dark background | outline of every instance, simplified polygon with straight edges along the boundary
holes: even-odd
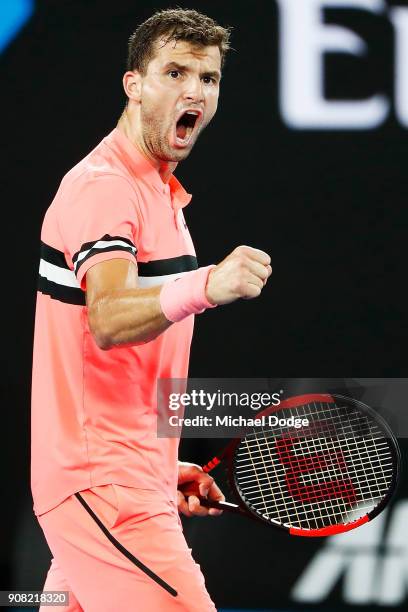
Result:
[[[277,5],[272,0],[245,2],[177,2],[180,6],[202,10],[224,25],[234,26],[231,51],[223,75],[219,111],[192,154],[175,172],[194,199],[185,214],[201,265],[218,262],[240,243],[260,248],[271,254],[274,273],[260,299],[238,303],[197,316],[190,371],[194,377],[403,377],[407,375],[406,274],[406,175],[407,133],[392,110],[381,127],[371,130],[295,130],[286,125],[279,108],[278,45],[280,32]],[[40,589],[49,560],[47,547],[32,515],[29,487],[29,407],[32,343],[41,222],[63,175],[114,127],[125,103],[121,80],[126,54],[126,41],[137,24],[168,3],[124,0],[37,0],[32,18],[0,56],[2,162],[1,191],[3,222],[3,349],[0,354],[3,420],[0,567],[1,588]],[[218,607],[297,609],[290,590],[323,541],[295,541],[238,517],[224,516],[216,521],[191,520],[185,530],[207,578],[208,588]],[[361,99],[382,91],[393,102],[394,80],[394,33],[386,13],[375,16],[362,10],[326,10],[325,20],[352,29],[367,41],[368,53],[362,58],[331,53],[325,60],[325,94],[328,99]],[[199,462],[207,459],[218,441],[183,442],[182,458]],[[322,601],[313,603],[312,609],[350,610],[340,581]],[[389,552],[383,540],[369,552],[383,559]],[[380,609],[376,596],[358,610]],[[401,533],[401,549],[390,551],[403,559],[406,530]],[[349,555],[358,554],[360,545],[350,537]],[[390,609],[404,609],[404,594]],[[408,5],[400,1],[386,3],[388,7]],[[405,482],[398,493],[404,505]]]

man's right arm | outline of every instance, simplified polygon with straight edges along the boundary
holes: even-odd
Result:
[[[139,288],[138,281],[137,267],[134,262],[123,259],[112,259],[94,265],[86,272],[86,299],[88,310],[88,319],[91,332],[98,346],[104,350],[119,346],[139,344],[151,341],[168,328],[172,324],[165,317],[161,309],[159,298],[161,286],[146,288]]]
[[[105,350],[118,346],[134,345],[149,342],[158,336],[172,324],[163,313],[161,296],[163,285],[146,289],[138,287],[137,267],[133,262],[118,258],[97,263],[86,272],[86,296],[88,311],[89,327],[99,347]],[[239,298],[250,299],[259,296],[271,273],[270,258],[264,251],[241,245],[209,272],[205,293],[206,299],[213,305],[227,304]],[[177,281],[169,281],[172,285],[166,289],[177,292]]]

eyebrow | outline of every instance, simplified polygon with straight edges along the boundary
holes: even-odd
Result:
[[[178,63],[174,61],[170,61],[172,62],[168,62],[163,68],[163,72],[164,71],[171,69],[175,69],[181,71],[185,71],[189,69],[188,65],[183,65]],[[212,71],[207,70],[201,73],[202,78],[203,77],[212,77],[218,79],[216,80],[221,80],[221,75],[220,71],[216,70]]]

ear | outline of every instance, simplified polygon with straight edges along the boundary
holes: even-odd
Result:
[[[127,71],[123,77],[123,84],[124,90],[127,96],[131,100],[136,101],[140,101],[141,97],[141,89],[142,77],[139,71]]]

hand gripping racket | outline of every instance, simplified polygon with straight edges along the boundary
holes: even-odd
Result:
[[[384,509],[395,491],[400,471],[400,453],[397,442],[387,423],[372,409],[360,402],[340,395],[310,394],[283,400],[278,407],[271,407],[256,415],[256,419],[265,416],[266,425],[251,427],[243,437],[233,439],[224,450],[202,468],[208,473],[224,460],[227,464],[229,483],[238,503],[201,501],[202,505],[237,512],[285,530],[293,536],[326,536],[348,531],[370,521]],[[280,419],[308,419],[310,425],[300,427],[269,424],[269,416]]]

